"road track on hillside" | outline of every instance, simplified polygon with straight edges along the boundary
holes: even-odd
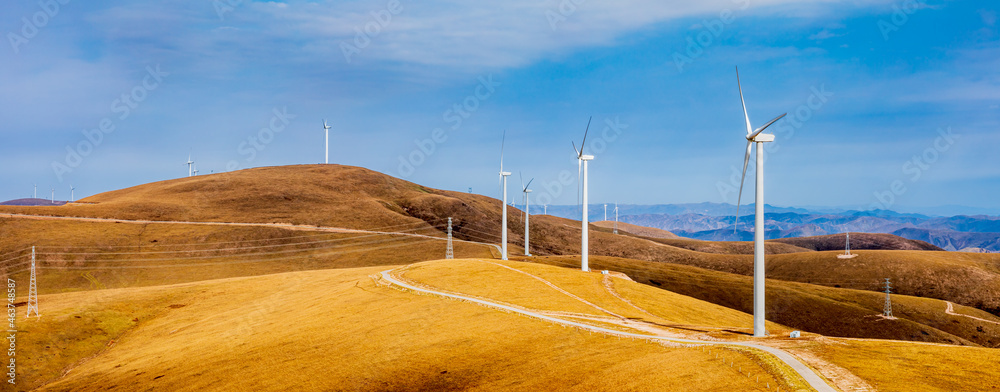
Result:
[[[947,305],[946,308],[945,313],[949,315],[956,316],[966,317],[972,319],[988,323],[996,324],[1000,325],[1000,322],[993,321],[973,316],[954,312],[954,307],[953,302],[945,301]]]
[[[19,218],[41,220],[61,220],[104,223],[156,224],[198,225],[209,226],[264,227],[306,231],[354,234],[377,234],[406,236],[446,241],[447,237],[439,237],[428,235],[387,231],[367,230],[305,225],[300,225],[276,223],[217,222],[176,221],[133,220],[123,219],[55,216],[6,213],[0,213],[0,217]],[[495,244],[468,240],[453,239],[454,242],[458,242],[490,246],[499,250],[499,246]]]
[[[782,350],[771,347],[756,344],[740,342],[727,342],[705,341],[665,337],[625,332],[562,319],[542,314],[513,306],[505,305],[486,300],[458,294],[447,293],[415,286],[397,279],[391,276],[392,270],[381,271],[381,277],[392,284],[413,291],[455,299],[471,302],[490,307],[520,314],[534,318],[603,334],[671,343],[704,345],[723,345],[747,347],[763,351],[773,355],[791,368],[814,389],[819,392],[836,392],[836,390],[827,383],[813,370],[790,354]]]

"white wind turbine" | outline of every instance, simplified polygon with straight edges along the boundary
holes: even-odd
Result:
[[[196,165],[191,166],[193,167],[193,175],[195,175],[196,176],[198,172],[198,168],[197,170]]]
[[[189,167],[189,176],[190,178],[193,174],[193,165],[194,163],[191,158],[191,156],[189,153],[189,158],[187,162],[186,163]]]
[[[533,180],[533,178],[525,185],[519,171],[520,182],[521,181],[525,209],[524,211],[525,217],[524,222],[525,226],[524,233],[524,256],[531,256],[530,252],[529,239],[529,231],[530,209],[530,204],[529,195],[532,191],[528,188]]]
[[[75,186],[74,188],[71,184],[71,194],[70,203],[75,202]]]
[[[584,148],[587,135],[592,118],[591,117],[586,128],[584,138],[578,151],[574,143],[572,144],[577,155],[579,171],[582,171],[582,182],[580,183],[582,188],[582,201],[583,205],[582,212],[581,262],[581,271],[589,271],[588,258],[588,237],[589,231],[588,208],[588,195],[587,174],[588,162],[595,157],[591,155],[584,155]]]
[[[753,300],[754,306],[754,337],[761,337],[766,336],[765,319],[765,259],[764,236],[764,203],[763,174],[764,154],[763,143],[774,141],[774,135],[761,133],[767,128],[787,114],[783,114],[775,118],[756,130],[752,130],[743,96],[737,68],[737,78],[744,114],[747,133],[745,137],[747,141],[746,151],[737,206],[736,223],[738,223],[739,211],[744,180],[753,145],[756,144],[756,183],[755,206],[754,257],[754,272],[753,276],[754,290],[754,296]]]
[[[500,178],[500,184],[502,195],[502,226],[501,241],[502,241],[501,260],[508,260],[507,245],[507,195],[506,191],[507,187],[507,177],[512,173],[503,171],[503,155],[505,139],[505,131],[504,131],[501,144],[500,165],[500,170],[499,174]]]
[[[331,129],[331,127],[327,125],[327,121],[325,118],[323,121],[323,127],[325,131],[325,163],[328,164],[329,162],[329,129]]]

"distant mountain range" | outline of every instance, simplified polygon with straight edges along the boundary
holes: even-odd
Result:
[[[780,207],[765,205],[766,219],[766,239],[772,239],[823,235],[850,232],[887,233],[910,239],[924,241],[947,250],[1000,252],[1000,217],[987,215],[934,216],[883,210],[867,211],[830,209],[822,211],[803,208]],[[681,236],[695,239],[719,241],[747,241],[753,239],[753,204],[741,206],[738,230],[734,230],[736,206],[730,204],[714,203],[647,205],[619,205],[619,219],[623,222],[666,230]],[[568,218],[579,219],[581,211],[579,206],[548,206],[548,214]],[[604,209],[603,205],[590,205],[589,213],[592,221],[604,220]],[[614,220],[613,205],[608,205],[608,219]],[[532,213],[542,213],[541,209],[533,206]],[[951,206],[955,210],[971,208]]]
[[[21,199],[10,200],[0,203],[0,205],[21,206],[57,206],[64,205],[68,203],[67,201],[59,201],[57,200],[53,202],[51,199],[31,198],[25,198]]]

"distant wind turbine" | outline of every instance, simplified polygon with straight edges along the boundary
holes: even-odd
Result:
[[[75,202],[75,186],[74,188],[71,184],[71,194],[70,203]]]
[[[331,127],[327,125],[327,121],[325,118],[323,121],[323,127],[325,131],[325,164],[329,164],[329,131]]]
[[[615,221],[613,232],[614,234],[618,234],[618,214],[619,210],[618,207],[618,203],[616,202],[614,207]]]
[[[193,175],[195,175],[196,176],[198,172],[198,168],[197,170],[196,165],[192,165],[193,169]]]
[[[588,236],[589,232],[588,209],[588,201],[587,176],[588,162],[595,158],[591,155],[584,155],[584,148],[587,135],[589,131],[589,126],[592,120],[591,117],[586,128],[584,138],[578,151],[574,143],[572,144],[576,153],[578,161],[578,165],[581,169],[582,173],[582,181],[580,185],[582,189],[582,223],[581,250],[581,267],[582,271],[589,271],[588,258]]]
[[[52,188],[51,193],[52,197],[51,195],[51,203],[54,204],[54,188]]]
[[[34,184],[34,194],[33,198],[37,199],[37,184]]]
[[[533,178],[525,185],[519,171],[520,182],[521,181],[523,195],[524,199],[525,211],[524,210],[525,217],[524,222],[525,226],[524,233],[524,256],[531,256],[530,251],[529,240],[529,236],[530,204],[529,195],[532,191],[528,188],[533,180]]]
[[[190,178],[193,174],[193,165],[194,163],[191,158],[191,156],[189,153],[189,158],[187,162],[186,163],[189,167],[189,176]]]
[[[755,206],[754,257],[754,272],[753,276],[754,288],[754,337],[766,337],[765,314],[765,259],[764,236],[764,191],[763,174],[764,154],[763,143],[774,141],[774,135],[761,133],[767,128],[787,114],[780,115],[759,128],[753,130],[748,116],[737,69],[737,81],[744,113],[746,129],[747,133],[745,137],[747,141],[746,151],[737,206],[736,223],[738,223],[739,211],[744,180],[753,145],[756,144],[756,183]]]
[[[501,241],[502,241],[501,260],[508,260],[507,245],[507,195],[506,191],[507,187],[507,176],[511,176],[511,172],[505,172],[503,168],[503,156],[505,140],[505,130],[502,137],[500,160],[500,170],[499,174],[500,178],[500,186],[502,194],[502,226]]]

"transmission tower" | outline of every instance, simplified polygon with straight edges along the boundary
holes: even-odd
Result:
[[[38,306],[38,299],[36,277],[36,265],[35,248],[33,245],[32,250],[32,254],[30,272],[29,295],[28,293],[27,316],[29,318],[33,309],[36,317],[40,317]]]
[[[891,287],[889,278],[885,278],[885,303],[884,305],[883,316],[890,319],[894,319],[892,312],[892,308],[890,296],[891,292]]]
[[[447,243],[446,255],[446,259],[453,259],[454,257],[453,247],[452,234],[452,219],[450,216],[448,219]]]

